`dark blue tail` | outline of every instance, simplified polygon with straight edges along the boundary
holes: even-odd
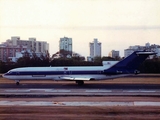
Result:
[[[153,55],[157,53],[152,52],[142,51],[136,51],[134,52],[129,56],[116,64],[110,68],[105,70],[104,71],[105,74],[124,74],[133,73],[137,74],[138,73],[137,69],[140,65],[149,55]]]

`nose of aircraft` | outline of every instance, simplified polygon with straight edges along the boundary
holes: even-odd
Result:
[[[5,74],[2,74],[2,77],[5,78]]]
[[[4,74],[0,75],[3,77],[4,77]]]

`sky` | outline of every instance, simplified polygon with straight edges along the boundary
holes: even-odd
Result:
[[[126,49],[130,46],[137,45],[145,45],[145,43],[156,44],[160,45],[160,0],[0,0],[0,43],[5,41],[13,36],[19,36],[23,40],[27,40],[31,37],[35,37],[37,41],[47,41],[49,44],[49,50],[50,54],[56,53],[59,49],[59,42],[60,38],[67,37],[72,38],[73,46],[73,51],[78,53],[84,56],[89,56],[89,42],[92,42],[96,37],[102,44],[102,56],[108,56],[108,53],[112,50],[116,50],[120,51],[121,58],[124,54],[124,49]]]

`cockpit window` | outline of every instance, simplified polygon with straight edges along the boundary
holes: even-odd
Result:
[[[9,74],[10,74],[13,72],[11,71],[6,72]]]

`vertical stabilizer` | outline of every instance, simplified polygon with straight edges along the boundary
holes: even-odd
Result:
[[[104,71],[105,74],[121,74],[134,73],[136,74],[138,72],[137,69],[140,65],[149,55],[153,55],[157,53],[152,52],[142,51],[136,51],[134,52],[129,56],[124,59],[116,64],[110,68],[105,70]]]

